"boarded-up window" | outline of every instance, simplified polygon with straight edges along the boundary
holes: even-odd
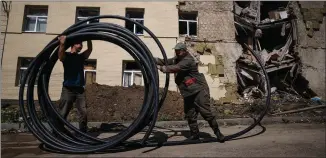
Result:
[[[84,67],[85,83],[86,85],[96,83],[96,63],[97,65],[96,59],[89,59],[85,61]]]

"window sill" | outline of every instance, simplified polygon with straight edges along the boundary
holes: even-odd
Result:
[[[26,31],[22,31],[22,33],[26,33],[37,34],[46,34],[46,32],[38,32]]]
[[[179,37],[184,37],[197,38],[199,36],[195,35],[197,36],[193,35],[181,34],[179,34]]]

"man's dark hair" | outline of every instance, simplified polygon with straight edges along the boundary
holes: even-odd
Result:
[[[76,44],[81,44],[82,46],[82,41],[71,41],[73,42],[69,42],[71,48]]]

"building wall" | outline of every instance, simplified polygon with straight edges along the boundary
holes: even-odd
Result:
[[[212,90],[218,97],[221,102],[238,102],[236,94],[236,87],[237,81],[235,69],[235,63],[242,53],[242,49],[235,39],[235,35],[234,16],[232,12],[233,8],[233,2],[219,1],[187,1],[183,4],[179,4],[178,6],[182,12],[191,12],[198,11],[198,30],[197,37],[192,37],[191,41],[192,41],[194,51],[198,51],[204,53],[200,57],[200,59],[203,64],[201,67],[202,71],[205,73],[208,84],[215,88]],[[210,65],[216,66],[217,72],[212,72],[207,68]],[[209,48],[209,51],[202,51],[203,47]],[[219,73],[217,75],[213,73]]]
[[[171,48],[175,45],[178,34],[178,24],[177,9],[175,8],[176,2],[170,2],[128,3],[109,2],[104,3],[100,2],[93,3],[89,2],[13,2],[9,20],[2,71],[2,99],[18,99],[19,87],[15,86],[17,63],[18,57],[34,57],[54,38],[75,22],[75,14],[77,6],[100,7],[100,15],[116,15],[125,16],[125,8],[145,8],[144,23],[159,39],[165,49]],[[99,84],[118,85],[122,85],[122,60],[128,60],[133,59],[124,50],[110,43],[99,41],[93,41],[93,52],[89,59],[97,59],[97,71],[96,80]],[[22,32],[24,9],[25,5],[48,5],[48,19],[46,33],[26,33]],[[50,95],[53,100],[59,99],[63,78],[63,67],[59,60],[56,64],[51,76],[49,89]],[[146,34],[140,37],[152,52],[154,56],[161,56],[160,51],[154,42],[155,41]],[[112,22],[124,26],[124,22],[120,20],[111,20],[103,19],[102,22]],[[170,90],[176,90],[176,86],[173,81],[173,75],[170,82]],[[165,79],[161,72],[160,83],[163,87]],[[169,49],[167,49],[167,56],[173,56],[173,52]],[[86,48],[86,43],[83,44]],[[160,13],[165,12],[165,14]]]
[[[17,63],[18,57],[34,57],[54,38],[75,22],[76,7],[84,6],[91,7],[100,7],[100,15],[118,15],[125,16],[125,12],[126,8],[145,8],[144,20],[144,24],[158,37],[166,52],[168,57],[172,57],[174,54],[172,48],[176,44],[178,37],[178,10],[176,6],[178,2],[112,2],[13,2],[10,14],[7,37],[5,46],[4,59],[2,71],[2,99],[18,99],[19,87],[15,86]],[[116,85],[121,85],[122,81],[122,60],[126,60],[133,59],[123,50],[115,45],[101,41],[93,41],[93,52],[89,59],[97,59],[97,69],[96,80],[99,84]],[[46,33],[26,33],[22,32],[25,5],[48,5],[48,17]],[[63,78],[63,69],[62,64],[58,61],[55,66],[51,76],[49,87],[50,97],[54,100],[59,99]],[[210,86],[211,96],[216,99],[224,97],[225,91],[221,86],[219,79],[211,77],[207,72],[207,67],[203,66],[199,70],[204,73]],[[148,34],[144,34],[141,38],[146,45],[152,52],[154,56],[162,57],[158,48],[153,39],[148,36]],[[105,19],[101,19],[100,22],[111,22],[124,26],[124,22],[120,20]],[[172,73],[169,90],[177,90],[174,80],[174,76]],[[202,62],[214,60],[214,56],[203,56]],[[165,79],[164,74],[160,73],[160,85],[163,86]],[[37,94],[35,90],[35,99]],[[83,44],[86,48],[86,43]]]
[[[179,10],[187,12],[191,12],[198,11],[198,39],[205,39],[209,41],[222,40],[235,40],[235,31],[234,24],[233,15],[230,11],[234,8],[232,2],[220,1],[186,1],[185,4],[179,4]]]
[[[326,18],[319,10],[325,8],[326,6],[325,2],[319,1],[321,2],[292,2],[296,15],[298,19],[297,22],[299,42],[298,51],[303,63],[303,76],[309,81],[309,85],[311,89],[317,93],[321,98],[326,98],[325,89],[325,73],[326,73],[325,69],[326,47],[325,40],[326,36],[325,32]],[[309,34],[307,26],[307,21],[313,22],[316,21],[318,25],[315,27],[320,27],[314,31],[311,38],[308,36]],[[305,16],[303,15],[307,15],[307,11],[313,17]]]

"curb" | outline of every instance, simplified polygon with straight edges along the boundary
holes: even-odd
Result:
[[[277,124],[298,123],[325,123],[326,121],[326,117],[324,116],[321,116],[317,117],[265,117],[261,122],[261,124],[266,125],[273,124]],[[244,125],[250,125],[254,122],[252,118],[237,118],[233,119],[219,119],[217,120],[219,125],[223,127],[227,126]],[[188,125],[186,121],[160,121],[155,123],[157,127],[170,128],[179,128],[188,127]],[[27,127],[25,127],[24,123],[1,123],[1,130],[13,130],[28,131]],[[90,127],[99,127],[104,123],[102,122],[89,122],[88,125]],[[199,127],[209,127],[207,121],[203,120],[198,120],[198,123]],[[76,127],[78,127],[78,123],[76,122],[72,122],[71,124]],[[122,125],[127,126],[131,125],[130,124],[130,123],[122,123]],[[50,126],[46,123],[42,123],[48,128]]]

